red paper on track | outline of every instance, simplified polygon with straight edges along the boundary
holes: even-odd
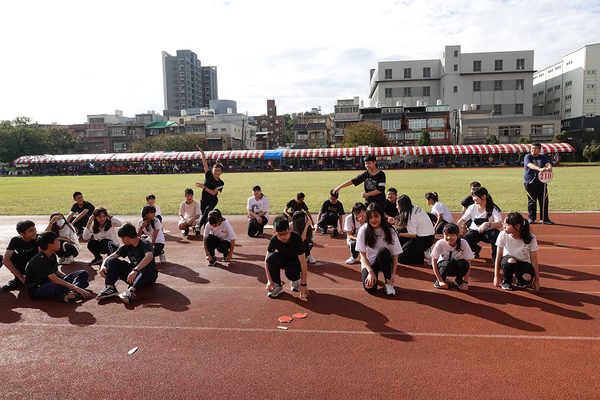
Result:
[[[298,319],[302,319],[307,317],[307,314],[305,313],[297,313],[293,315],[293,317]]]
[[[281,318],[280,316],[278,320],[281,322],[288,323],[292,321],[292,317],[286,316],[282,316]]]

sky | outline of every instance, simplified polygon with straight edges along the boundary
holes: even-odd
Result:
[[[373,0],[369,2],[354,0],[230,0],[226,1],[204,0],[141,1],[131,0],[93,2],[73,1],[5,1],[0,7],[3,17],[0,26],[0,120],[12,120],[18,116],[30,117],[34,123],[83,124],[89,114],[113,114],[118,108],[128,117],[151,110],[162,113],[164,102],[161,53],[165,51],[175,56],[177,49],[188,49],[196,53],[202,65],[218,67],[218,99],[236,100],[238,112],[259,115],[266,113],[266,99],[275,99],[278,114],[307,111],[320,106],[323,113],[331,113],[337,100],[358,97],[368,107],[369,73],[381,61],[437,59],[445,45],[461,45],[461,53],[534,50],[534,69],[541,69],[560,61],[564,55],[585,45],[600,42],[600,3],[596,0],[530,0],[508,1]]]

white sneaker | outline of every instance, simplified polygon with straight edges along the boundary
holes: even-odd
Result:
[[[307,262],[311,264],[315,264],[316,262],[315,258],[311,255],[310,254],[307,258]]]
[[[58,259],[58,263],[59,265],[64,264],[65,258],[66,257],[61,257]]]
[[[384,286],[384,288],[386,292],[386,294],[392,296],[390,295],[395,295],[396,293],[393,285],[391,284],[386,283]]]
[[[68,256],[70,257],[65,258],[62,263],[64,265],[66,265],[70,264],[74,262],[74,257],[72,256]]]
[[[277,297],[279,294],[283,292],[283,288],[281,284],[274,284],[274,289],[268,292],[268,297],[273,298]]]
[[[359,259],[357,259],[352,256],[350,258],[346,260],[346,263],[352,265],[350,264],[354,264],[359,261],[357,260]]]
[[[160,255],[160,263],[166,263],[166,257],[164,252],[163,251]]]
[[[290,283],[290,289],[295,292],[299,292],[300,280],[296,280],[291,282]]]

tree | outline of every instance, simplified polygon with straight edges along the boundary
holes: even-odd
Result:
[[[344,138],[344,146],[347,147],[367,146],[378,147],[392,146],[392,141],[385,135],[384,131],[373,124],[365,122],[360,122],[350,125],[347,129]]]
[[[0,122],[0,161],[5,162],[10,162],[19,157],[25,155],[34,155],[43,154],[44,148],[42,136],[38,127],[37,123],[32,123],[30,118],[26,117],[17,117],[12,121],[4,120]]]
[[[431,138],[429,132],[425,129],[423,130],[422,131],[420,137],[417,141],[416,144],[416,146],[430,146],[431,144]]]
[[[295,136],[293,128],[294,125],[298,123],[297,113],[292,113],[294,114],[285,114],[283,115],[285,126],[286,143],[295,143]]]
[[[587,162],[592,162],[600,153],[600,146],[594,141],[590,144],[586,145],[586,146],[583,150],[583,156],[589,161]]]
[[[490,145],[499,144],[499,142],[496,136],[494,135],[490,135],[484,140],[484,144]]]
[[[208,147],[206,139],[197,135],[171,135],[161,134],[161,135],[145,138],[139,138],[134,141],[131,146],[129,152],[140,153],[150,151],[197,151],[197,145],[201,147],[204,150],[208,150]]]
[[[531,142],[529,138],[521,136],[518,141],[518,144],[531,144]]]
[[[553,139],[551,143],[567,143],[568,141],[568,135],[566,131],[561,131],[563,132],[557,133],[555,134]]]
[[[46,129],[42,129],[41,133],[45,148],[43,153],[54,154],[64,154],[67,150],[76,148],[78,144],[78,139],[76,133],[72,130],[64,128],[52,127]]]

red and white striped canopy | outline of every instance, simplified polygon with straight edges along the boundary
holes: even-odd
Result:
[[[317,158],[356,157],[371,154],[378,156],[423,156],[446,155],[481,155],[527,153],[532,145],[528,144],[500,144],[498,145],[453,145],[393,147],[326,148],[267,150],[251,150],[213,151],[205,152],[207,159],[214,160],[295,158]],[[61,155],[45,155],[23,156],[14,160],[12,164],[74,163],[89,162],[93,163],[104,162],[168,161],[173,160],[181,161],[202,159],[201,152],[168,152],[134,153],[83,154]],[[550,143],[542,145],[542,153],[567,153],[574,152],[574,149],[569,143]]]

